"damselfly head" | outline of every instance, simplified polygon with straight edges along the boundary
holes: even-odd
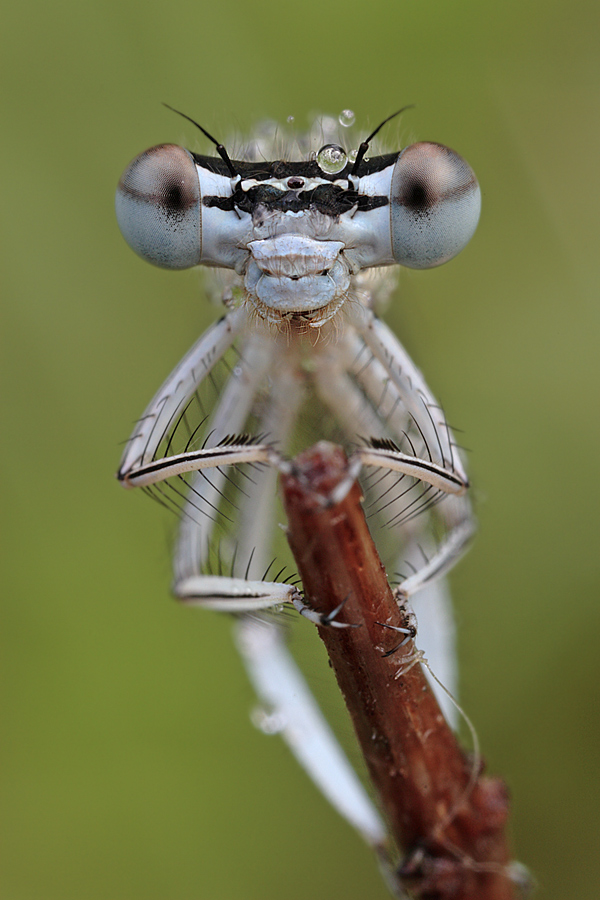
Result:
[[[232,160],[224,146],[198,125],[217,148],[218,157],[204,156],[170,144],[149,149],[130,164],[118,185],[116,201],[117,218],[125,239],[138,254],[155,265],[176,270],[201,265],[233,270],[239,277],[246,301],[269,323],[295,315],[319,327],[339,310],[351,293],[352,279],[362,270],[399,264],[412,268],[429,268],[447,262],[467,244],[476,228],[480,209],[480,190],[473,171],[459,155],[440,144],[421,142],[394,153],[372,156],[371,143],[390,116],[354,150],[344,148],[344,132],[354,115],[346,109],[337,120],[327,116],[317,122],[307,137],[298,139],[299,160],[265,155],[279,134],[275,126],[264,127],[246,147],[243,158]]]

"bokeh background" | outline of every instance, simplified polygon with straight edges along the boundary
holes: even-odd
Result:
[[[183,109],[220,137],[245,133],[257,120],[293,116],[302,129],[313,112],[352,108],[365,131],[404,103],[418,106],[386,132],[389,142],[431,138],[465,154],[481,179],[484,207],[479,231],[469,248],[447,268],[405,275],[387,317],[422,369],[468,446],[481,533],[452,578],[460,640],[463,703],[477,726],[489,769],[506,777],[513,796],[512,834],[517,857],[532,867],[544,898],[598,896],[599,717],[598,383],[599,16],[597,0],[506,0],[502,3],[384,0],[282,4],[270,0],[53,2],[7,6],[2,24],[2,198],[3,416],[3,806],[4,900],[233,900],[239,898],[386,897],[369,853],[314,789],[280,743],[250,726],[252,695],[233,647],[227,617],[180,608],[169,599],[171,522],[146,498],[120,490],[113,478],[123,439],[161,381],[215,314],[201,294],[196,273],[165,273],[140,262],[123,243],[114,221],[113,192],[122,169],[133,156],[155,143],[174,141],[208,153],[199,133],[159,105],[163,100]],[[305,667],[325,670],[316,634],[300,621],[294,638]],[[335,694],[323,673],[321,700],[337,716]]]

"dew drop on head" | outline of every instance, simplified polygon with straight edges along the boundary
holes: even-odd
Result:
[[[344,169],[347,163],[347,155],[344,149],[338,145],[334,144],[327,144],[319,150],[316,157],[317,163],[321,170],[327,174],[336,174]]]
[[[353,125],[355,121],[355,114],[353,110],[349,109],[344,109],[340,114],[338,118],[340,124],[344,127],[349,127]]]

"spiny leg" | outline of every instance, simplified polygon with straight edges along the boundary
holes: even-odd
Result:
[[[192,479],[189,489],[188,501],[184,507],[174,559],[175,586],[189,578],[201,575],[207,562],[210,546],[215,528],[222,525],[223,514],[219,514],[219,509],[229,478],[228,467],[224,466],[207,471],[199,471]],[[243,345],[239,360],[225,386],[218,405],[207,427],[206,445],[213,448],[227,433],[244,431],[262,380],[268,371],[272,356],[271,344],[265,346],[258,342],[255,337],[250,337]]]
[[[243,508],[248,502],[262,510],[261,522],[244,515],[252,530],[237,534],[238,562],[246,567],[243,578],[231,571],[231,576],[203,574],[215,526],[214,516],[196,516],[193,495],[184,508],[175,558],[175,595],[185,603],[223,611],[243,613],[291,602],[297,592],[292,585],[249,578],[251,562],[254,571],[261,571],[257,565],[270,541],[270,527],[267,522],[271,492],[264,483],[265,479],[275,481],[276,469],[257,468],[238,497],[242,507],[240,518],[244,519]],[[256,336],[247,341],[240,364],[240,373],[232,375],[210,425],[210,433],[215,442],[225,428],[243,429],[261,384],[273,362],[272,345],[266,348]],[[228,478],[226,460],[211,472],[209,480],[201,480],[201,472],[193,479],[192,491],[202,496],[214,509],[218,509]],[[283,464],[271,443],[269,457],[248,455],[248,462],[264,462],[276,467]],[[281,435],[274,429],[269,436],[277,442]]]
[[[161,443],[174,427],[179,416],[184,413],[187,404],[200,384],[232,344],[247,322],[247,313],[242,307],[230,313],[217,322],[205,332],[168,377],[144,412],[127,444],[117,476],[125,485],[133,484],[132,477],[140,468],[152,462]]]
[[[452,433],[439,406],[419,373],[393,334],[367,311],[367,321],[373,321],[376,333],[384,336],[388,355],[394,354],[387,366],[371,355],[371,350],[358,335],[351,335],[344,341],[341,354],[353,379],[373,405],[380,422],[376,437],[383,433],[391,437],[393,441],[379,440],[357,450],[349,477],[355,476],[363,465],[377,467],[413,476],[431,485],[428,496],[424,494],[426,506],[438,504],[438,513],[447,531],[446,539],[425,560],[421,554],[415,572],[405,580],[399,590],[399,596],[407,598],[435,579],[443,576],[455,563],[467,546],[474,531],[474,522],[466,491],[468,484],[460,458],[456,451]],[[413,452],[416,448],[408,433],[407,420],[415,423],[428,454],[424,459],[400,452],[399,446],[406,445]],[[423,506],[417,503],[397,515],[390,514],[389,523],[404,526],[418,519]],[[451,459],[450,467],[434,462],[434,447]]]
[[[402,526],[406,543],[413,542],[418,546],[423,529],[419,524],[419,514],[433,504],[427,498],[421,503],[422,492],[417,495],[417,503],[408,497],[413,489],[428,491],[430,486],[434,486],[440,494],[442,501],[437,508],[448,534],[431,558],[421,559],[418,569],[401,585],[400,592],[402,597],[407,598],[429,582],[444,575],[454,563],[471,535],[473,529],[468,500],[461,496],[444,495],[443,491],[458,490],[464,493],[464,485],[456,486],[445,478],[443,469],[432,485],[430,481],[422,490],[420,484],[423,480],[413,460],[395,450],[358,449],[351,459],[347,481],[352,482],[364,465],[373,465],[390,472],[399,472],[401,479],[408,477],[408,487],[388,501],[390,523]],[[386,423],[379,419],[376,410],[369,406],[351,379],[326,360],[322,360],[315,373],[316,387],[324,403],[329,407],[348,435],[354,437],[355,429],[365,426],[377,429],[377,433],[385,433]],[[346,478],[340,488],[340,494],[346,494]],[[337,489],[330,501],[337,502],[339,498]]]
[[[405,407],[415,423],[425,442],[430,455],[430,461],[445,469],[467,486],[468,481],[459,457],[455,450],[450,431],[440,406],[431,393],[422,375],[390,329],[369,310],[362,307],[354,307],[353,312],[353,323],[363,341],[385,371],[385,379],[380,383],[383,390],[388,379],[394,384]]]

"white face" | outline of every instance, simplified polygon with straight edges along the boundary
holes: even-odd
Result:
[[[176,269],[200,265],[234,269],[243,280],[246,300],[269,322],[276,323],[287,317],[299,317],[316,327],[331,318],[343,304],[351,288],[352,277],[362,269],[399,264],[414,268],[429,268],[447,262],[467,244],[476,229],[480,210],[480,190],[472,169],[456,152],[436,143],[417,143],[398,153],[365,159],[366,142],[353,163],[338,145],[324,145],[314,158],[303,161],[230,161],[224,150],[221,158],[200,156],[175,145],[159,145],[138,156],[126,169],[117,188],[116,208],[119,225],[127,242],[142,257],[159,266]]]

